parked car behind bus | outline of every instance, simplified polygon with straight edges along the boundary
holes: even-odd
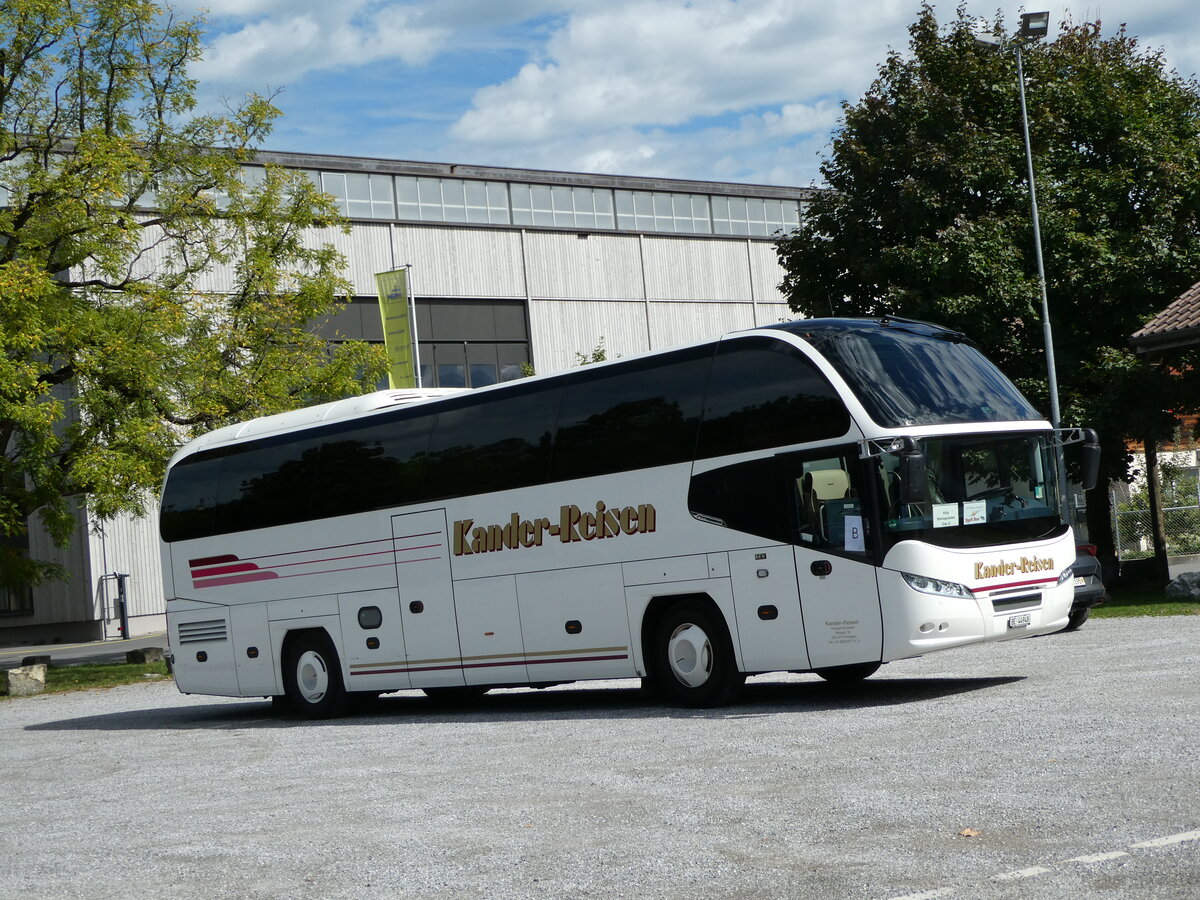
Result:
[[[1089,617],[1091,608],[1101,604],[1107,599],[1107,591],[1103,580],[1100,561],[1096,556],[1097,548],[1092,544],[1079,544],[1077,548],[1077,557],[1073,566],[1075,591],[1068,624],[1063,631],[1073,631],[1082,626]]]

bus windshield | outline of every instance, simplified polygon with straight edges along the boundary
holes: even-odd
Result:
[[[1043,419],[1011,382],[962,335],[922,323],[893,320],[865,323],[850,323],[840,320],[789,323],[788,330],[805,338],[836,368],[874,421],[885,427],[1005,421],[1026,421]]]
[[[902,540],[920,540],[944,547],[974,547],[1055,537],[1064,531],[1051,444],[1048,434],[1000,434],[926,438],[917,443],[926,456],[927,500],[920,503],[901,504],[899,456],[885,453],[880,462],[884,496],[887,506],[882,515],[884,542],[888,546]]]

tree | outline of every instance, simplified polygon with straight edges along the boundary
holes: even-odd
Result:
[[[1043,409],[1048,408],[1046,369],[1026,170],[1013,55],[975,46],[976,25],[959,6],[956,19],[941,29],[929,4],[910,28],[909,53],[891,52],[864,98],[844,108],[844,121],[821,170],[830,189],[814,199],[800,228],[777,245],[791,307],[807,315],[898,315],[938,322],[965,332]],[[1104,476],[1129,479],[1125,438],[1152,439],[1170,434],[1178,414],[1200,404],[1194,358],[1182,378],[1143,362],[1130,350],[1128,337],[1200,274],[1200,85],[1167,70],[1160,52],[1146,51],[1123,28],[1108,39],[1097,22],[1062,26],[1055,40],[1031,44],[1024,52],[1030,121],[1063,422],[1096,426],[1104,448]],[[1089,532],[1102,551],[1112,554],[1108,492],[1101,487],[1088,496]],[[1004,36],[999,17],[989,27]]]
[[[347,291],[339,255],[314,236],[342,224],[327,198],[302,174],[244,167],[279,113],[268,98],[254,96],[222,115],[195,114],[195,83],[186,72],[201,53],[200,21],[179,21],[149,0],[7,0],[0,13],[0,404],[0,587],[35,582],[58,571],[19,552],[29,517],[37,513],[51,537],[64,546],[75,528],[74,503],[82,500],[100,517],[143,510],[148,491],[156,490],[172,450],[197,433],[241,419],[359,392],[385,369],[381,353],[360,343],[328,344],[310,323],[334,312]]]

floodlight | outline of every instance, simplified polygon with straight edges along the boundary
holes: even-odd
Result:
[[[1021,23],[1019,35],[1024,38],[1032,38],[1045,36],[1048,32],[1050,12],[1046,11],[1040,12],[1022,13],[1021,18]]]

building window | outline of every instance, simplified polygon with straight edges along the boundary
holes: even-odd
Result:
[[[800,222],[801,201],[661,191],[617,190],[606,188],[465,179],[302,170],[324,191],[333,196],[340,214],[354,218],[484,225],[515,225],[542,228],[589,229],[767,238],[794,229]],[[262,177],[261,167],[247,167],[249,184]]]
[[[394,180],[397,199],[397,215],[400,220],[488,224],[511,224],[506,184],[502,182],[396,176]]]
[[[11,615],[27,615],[33,612],[33,591],[27,584],[10,587],[0,586],[0,616]],[[20,536],[0,537],[0,554],[13,553],[20,556],[28,556],[29,546],[28,532]]]
[[[710,199],[708,195],[677,193],[633,191],[615,191],[617,227],[623,230],[652,231],[695,234],[709,234],[713,231],[710,209]]]
[[[765,237],[794,229],[799,223],[799,201],[751,198],[713,196],[712,201],[713,229],[715,234]]]
[[[613,213],[613,192],[607,189],[513,183],[509,186],[513,213],[513,224],[546,227],[614,229],[616,225]]]
[[[333,196],[342,215],[352,218],[394,219],[396,215],[391,176],[360,173],[339,173],[323,172],[321,176],[322,190]]]
[[[529,360],[527,320],[524,302],[511,300],[431,299],[417,298],[417,325],[422,385],[426,387],[460,387],[477,388],[522,377],[524,364]]]
[[[33,613],[32,590],[27,584],[23,586],[6,588],[0,587],[0,615],[25,615]]]

